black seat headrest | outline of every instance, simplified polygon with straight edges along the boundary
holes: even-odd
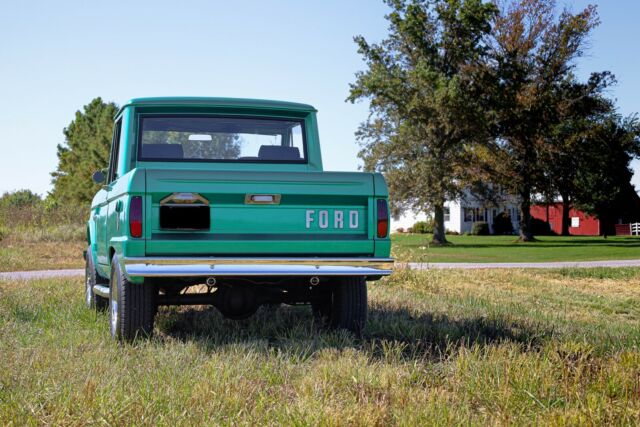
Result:
[[[181,159],[184,157],[183,148],[181,144],[142,144],[142,158],[159,159]]]
[[[261,145],[258,154],[258,158],[261,160],[301,160],[299,148],[295,147],[291,147],[272,145]]]

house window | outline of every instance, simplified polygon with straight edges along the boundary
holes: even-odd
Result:
[[[464,208],[464,221],[467,222],[473,222],[474,218],[474,209],[470,208]]]
[[[485,210],[482,208],[476,208],[476,221],[485,221]]]
[[[450,207],[446,206],[444,208],[444,220],[445,222],[449,222],[450,220]]]
[[[571,227],[576,228],[580,227],[580,218],[578,217],[572,217],[571,220]]]

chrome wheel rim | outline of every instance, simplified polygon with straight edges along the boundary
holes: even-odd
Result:
[[[118,337],[117,329],[118,331],[118,314],[119,316],[118,307],[118,284],[116,280],[116,275],[113,269],[111,274],[110,289],[110,299],[109,303],[110,317],[110,329],[112,337]]]
[[[91,279],[88,271],[86,271],[85,290],[85,300],[88,307],[92,307],[93,292],[91,283]]]
[[[118,304],[116,300],[112,299],[110,303],[110,322],[111,332],[114,337],[116,334],[117,325],[118,317]]]

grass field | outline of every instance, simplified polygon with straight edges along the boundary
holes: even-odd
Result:
[[[0,272],[7,271],[41,270],[50,269],[84,268],[83,252],[86,248],[86,242],[80,240],[64,241],[27,241],[7,239],[0,241]]]
[[[86,217],[88,213],[88,208],[82,208],[69,204],[50,209],[44,206],[42,201],[34,205],[16,206],[0,203],[0,272],[7,271],[77,268],[82,268],[84,264],[82,253],[86,248]]]
[[[131,345],[118,345],[109,339],[107,317],[84,309],[82,298],[82,280],[41,280],[30,282],[0,282],[0,425],[72,424],[159,425],[241,424],[338,425],[546,424],[637,424],[640,420],[640,269],[598,269],[539,271],[509,270],[401,272],[370,287],[370,318],[363,339],[317,330],[307,307],[282,307],[274,311],[261,309],[255,318],[240,322],[224,320],[215,310],[191,308],[160,309],[154,338]]]
[[[399,261],[430,262],[534,262],[557,261],[580,261],[626,259],[640,259],[640,237],[624,237],[616,236],[607,238],[574,236],[570,237],[550,236],[537,237],[538,242],[528,243],[515,243],[515,236],[446,236],[451,245],[433,247],[429,245],[431,235],[419,234],[393,234],[392,239],[393,256]]]

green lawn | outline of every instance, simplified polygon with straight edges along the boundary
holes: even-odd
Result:
[[[9,271],[39,270],[54,269],[84,268],[83,252],[86,248],[86,242],[80,241],[38,242],[30,242],[10,240],[0,241],[0,272]]]
[[[399,261],[430,262],[523,262],[568,261],[610,260],[615,259],[640,259],[640,237],[610,237],[606,239],[599,237],[571,237],[547,236],[537,237],[538,242],[530,243],[515,243],[516,237],[512,236],[447,236],[452,245],[433,247],[429,245],[431,235],[409,234],[393,234],[392,238],[393,246],[393,256]]]
[[[381,425],[638,425],[640,414],[640,269],[553,270],[549,271],[510,270],[397,272],[391,277],[370,286],[370,317],[362,339],[316,329],[308,306],[260,310],[254,318],[238,322],[223,319],[216,310],[201,308],[161,308],[153,338],[128,345],[118,345],[108,337],[108,317],[83,308],[83,279],[54,279],[0,283],[0,425]]]

